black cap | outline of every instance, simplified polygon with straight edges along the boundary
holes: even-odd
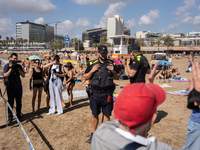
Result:
[[[99,46],[98,47],[98,52],[101,53],[106,53],[107,54],[108,53],[107,48],[105,45],[101,45]]]
[[[199,110],[199,107],[198,106],[194,106],[194,102],[199,102],[200,101],[199,96],[200,96],[200,92],[195,89],[194,89],[192,90],[191,90],[188,96],[188,99],[187,108],[197,110]]]
[[[140,46],[136,44],[132,44],[134,45],[131,45],[131,51],[135,51],[140,52]]]
[[[65,67],[69,67],[72,66],[71,62],[67,62],[67,65],[66,63]]]

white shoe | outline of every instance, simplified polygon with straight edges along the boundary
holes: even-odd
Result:
[[[46,115],[51,115],[55,113],[49,113],[51,112],[47,113]]]
[[[58,116],[64,113],[57,113]]]

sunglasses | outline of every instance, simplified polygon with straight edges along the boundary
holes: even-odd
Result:
[[[34,63],[39,64],[41,62],[36,62]]]

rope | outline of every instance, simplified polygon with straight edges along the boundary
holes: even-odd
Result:
[[[8,106],[14,116],[18,123],[20,127],[20,128],[22,131],[26,139],[27,143],[28,143],[31,150],[34,150],[33,146],[31,142],[28,137],[28,136],[25,131],[19,120],[13,110],[10,105],[7,101],[8,100],[6,100],[2,97],[1,96],[2,100],[6,101],[5,102]]]

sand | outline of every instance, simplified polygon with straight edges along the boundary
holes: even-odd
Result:
[[[22,111],[23,117],[21,123],[25,130],[35,149],[39,150],[54,149],[80,150],[85,149],[90,149],[90,144],[86,143],[91,133],[91,111],[89,105],[89,98],[74,99],[74,105],[69,108],[64,108],[64,114],[57,116],[56,114],[47,116],[48,110],[46,107],[46,95],[43,91],[41,109],[40,113],[32,113],[32,108],[31,104],[32,98],[32,91],[29,90],[29,75],[26,75],[26,77],[22,79],[23,88],[22,107]],[[166,99],[164,103],[158,107],[158,116],[155,124],[149,132],[149,135],[153,135],[157,137],[157,141],[165,142],[170,145],[174,148],[181,148],[185,144],[185,140],[187,129],[187,124],[191,111],[186,108],[187,100],[187,96],[178,96],[166,94]],[[11,125],[7,127],[5,125],[5,108],[4,103],[0,98],[0,149],[4,150],[13,149],[17,150],[21,150],[30,149],[23,134],[19,126],[16,121]],[[173,82],[159,83],[159,80],[155,80],[154,83],[160,85],[167,84],[173,87],[164,88],[165,91],[183,90],[189,87],[189,82],[180,82],[182,83]],[[192,73],[185,73],[188,65],[187,58],[181,59],[174,59],[173,63],[175,67],[184,68],[179,70],[182,77],[192,77]],[[80,83],[76,83],[74,90],[85,90],[85,86],[80,86]],[[114,82],[123,86],[130,81],[126,80],[124,81],[116,81]],[[3,91],[5,90],[2,79],[0,82],[0,86]],[[117,87],[114,93],[120,93],[122,88]],[[26,58],[26,56],[20,55],[19,58],[21,60]],[[8,55],[0,54],[0,57],[8,57]],[[146,55],[149,61],[151,56],[152,55]],[[114,116],[112,114],[111,120],[114,120]],[[197,57],[195,61],[200,61]],[[68,105],[68,100],[64,102]],[[36,107],[37,105],[37,98],[36,100]],[[6,93],[5,98],[7,99]]]

